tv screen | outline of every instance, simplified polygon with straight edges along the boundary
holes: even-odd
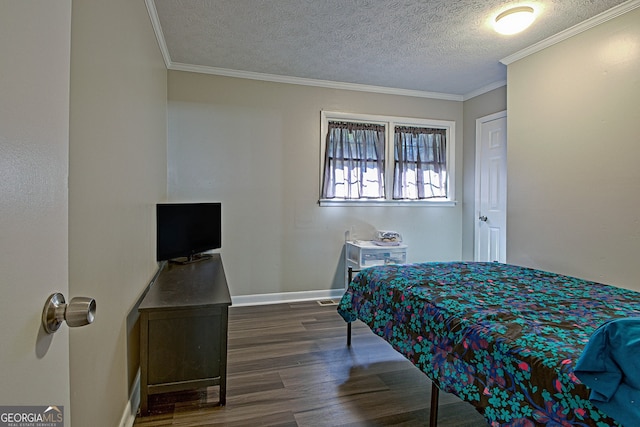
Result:
[[[221,203],[165,203],[156,205],[157,235],[157,260],[160,261],[186,257],[190,262],[197,254],[213,249],[221,248]]]

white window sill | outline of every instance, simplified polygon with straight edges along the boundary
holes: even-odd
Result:
[[[330,207],[334,206],[347,207],[368,207],[379,206],[388,207],[392,206],[415,207],[455,207],[457,203],[456,201],[410,200],[355,200],[333,199],[319,199],[319,207]]]

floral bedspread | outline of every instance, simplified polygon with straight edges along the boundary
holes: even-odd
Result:
[[[349,286],[338,307],[338,311],[347,323],[360,319],[420,369],[444,391],[453,393],[474,405],[492,426],[604,426],[617,425],[615,421],[597,409],[589,400],[589,390],[574,374],[574,367],[591,335],[599,326],[612,319],[640,316],[640,293],[558,274],[500,263],[453,262],[379,266],[362,270]]]

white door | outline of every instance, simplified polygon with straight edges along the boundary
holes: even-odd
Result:
[[[476,188],[475,231],[475,261],[493,261],[506,262],[506,223],[507,165],[507,117],[506,112],[500,112],[476,120]]]
[[[47,334],[41,326],[41,316],[45,302],[51,293],[59,291],[68,299],[68,175],[71,0],[54,1],[23,0],[0,2],[0,285],[3,301],[0,313],[0,410],[9,406],[63,406],[65,425],[69,425],[69,337],[66,325],[53,335]]]

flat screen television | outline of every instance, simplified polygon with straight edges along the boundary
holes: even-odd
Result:
[[[156,205],[157,237],[157,261],[174,260],[185,262],[191,262],[202,258],[201,253],[213,249],[221,248],[221,234],[222,212],[221,203],[163,203]]]

